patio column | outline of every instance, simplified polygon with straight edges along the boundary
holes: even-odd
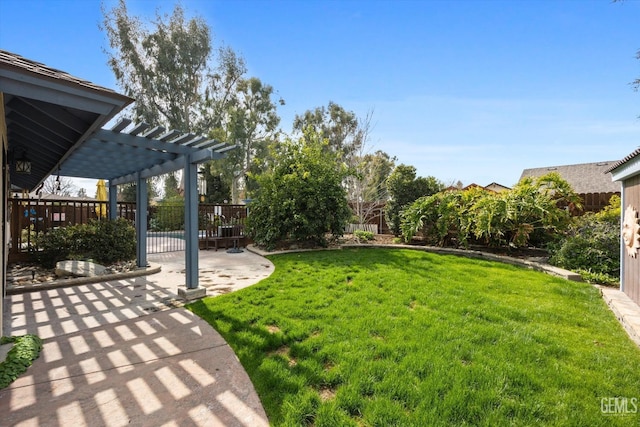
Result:
[[[109,206],[109,220],[113,220],[117,219],[117,185],[112,185],[110,181],[109,184],[108,200]]]
[[[192,163],[192,156],[188,153],[186,157],[183,180],[184,180],[185,198],[185,236],[186,242],[185,255],[186,285],[187,289],[198,289],[198,257],[199,243],[198,210],[197,164]]]
[[[137,173],[136,188],[136,215],[135,224],[137,240],[137,267],[147,267],[147,207],[148,203],[147,188],[147,183],[145,178],[141,178],[139,173]]]

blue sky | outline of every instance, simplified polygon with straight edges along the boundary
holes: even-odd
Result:
[[[494,181],[509,186],[515,184],[525,168],[621,159],[640,145],[640,92],[634,92],[629,83],[640,76],[640,61],[634,57],[640,46],[640,0],[612,3],[608,0],[380,1],[251,1],[181,0],[189,16],[201,15],[214,32],[214,45],[229,45],[246,59],[250,74],[273,86],[287,104],[279,108],[282,130],[289,132],[295,115],[333,101],[362,116],[373,110],[373,128],[369,149],[380,149],[398,158],[398,162],[415,166],[420,176],[432,175],[446,183],[458,181],[486,185]],[[104,86],[119,89],[106,63],[106,37],[97,26],[103,18],[98,0],[1,0],[0,47]],[[171,13],[174,1],[127,0],[130,13],[152,19],[156,11]],[[105,0],[106,7],[114,6],[116,0]]]

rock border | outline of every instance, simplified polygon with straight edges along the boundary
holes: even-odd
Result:
[[[15,295],[30,292],[55,289],[73,286],[98,283],[144,276],[159,273],[161,270],[161,265],[155,264],[150,264],[149,266],[137,268],[128,272],[114,273],[97,276],[70,278],[35,284],[29,284],[7,287],[6,292],[7,295]]]

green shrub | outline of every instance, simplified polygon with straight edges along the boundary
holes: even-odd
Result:
[[[110,264],[114,262],[134,259],[136,255],[136,236],[134,227],[128,220],[121,218],[114,220],[94,220],[88,223],[54,229],[39,237],[37,243],[38,251],[35,259],[46,268],[53,268],[58,261],[69,259],[92,259],[99,263]]]
[[[251,205],[251,214],[247,219],[247,232],[258,245],[271,249],[281,242],[289,241],[319,245],[326,245],[326,235],[341,236],[351,214],[346,198],[346,191],[342,184],[344,178],[348,172],[338,160],[337,155],[329,150],[328,142],[309,129],[297,142],[289,140],[279,145],[274,151],[270,170],[255,177],[259,187]]]
[[[107,264],[111,264],[118,261],[122,261],[134,259],[136,255],[136,235],[135,228],[128,220],[121,218],[114,220],[107,220],[95,221],[91,223],[95,231],[92,236],[90,253],[92,258],[100,263]]]
[[[434,177],[417,177],[415,167],[402,164],[395,168],[386,181],[386,185],[390,198],[385,209],[386,219],[390,229],[394,236],[399,236],[402,232],[402,212],[405,208],[418,199],[432,195],[444,189],[444,184],[439,181]]]
[[[374,239],[374,235],[373,232],[362,230],[355,230],[353,234],[355,234],[354,235],[358,241],[370,241]]]
[[[619,275],[620,267],[620,230],[619,217],[612,216],[605,220],[608,216],[589,213],[575,220],[575,224],[571,226],[566,236],[558,242],[549,246],[551,264],[566,269],[585,272],[585,278],[606,275],[616,281]],[[601,277],[600,280],[606,280]]]
[[[510,190],[499,193],[493,193],[482,189],[474,188],[462,191],[445,191],[426,198],[420,198],[402,211],[402,234],[407,242],[416,235],[421,235],[427,243],[437,245],[466,245],[473,241],[492,246],[506,246],[525,247],[529,245],[542,245],[567,228],[571,220],[570,211],[562,206],[569,206],[579,210],[579,198],[569,185],[556,172],[537,178],[525,178]]]
[[[51,230],[37,239],[37,244],[38,250],[35,255],[37,261],[45,267],[50,268],[55,267],[56,262],[70,257],[71,250],[69,242],[71,241],[69,237],[70,233],[72,227],[63,227]]]

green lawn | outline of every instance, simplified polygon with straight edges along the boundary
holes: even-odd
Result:
[[[269,258],[277,266],[271,278],[238,292],[193,303],[188,307],[213,325],[232,346],[255,385],[272,425],[358,426],[541,425],[589,426],[594,425],[640,425],[640,414],[602,415],[600,399],[611,397],[640,398],[640,349],[632,343],[592,285],[566,281],[533,271],[498,263],[409,250],[365,248],[277,255]]]

